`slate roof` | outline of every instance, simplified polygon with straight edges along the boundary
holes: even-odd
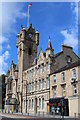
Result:
[[[53,74],[59,73],[59,72],[70,69],[74,67],[80,66],[80,59],[79,61],[69,64],[68,64],[61,68],[57,70],[50,74],[50,75]]]

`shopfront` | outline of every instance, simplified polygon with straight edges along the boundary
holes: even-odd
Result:
[[[68,103],[68,99],[64,99],[63,97],[59,98],[53,98],[49,99],[50,113],[50,114],[61,115],[65,116],[69,116],[69,112]]]

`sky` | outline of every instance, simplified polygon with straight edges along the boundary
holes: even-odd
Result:
[[[77,3],[67,2],[45,2],[32,2],[32,6],[30,8],[30,12],[29,23],[32,23],[32,26],[36,29],[34,30],[38,30],[40,34],[39,38],[38,55],[41,47],[42,47],[42,51],[45,52],[47,47],[48,41],[50,36],[51,43],[54,50],[54,54],[55,54],[61,51],[61,44],[65,44],[73,47],[74,52],[78,55],[78,5]],[[2,24],[2,28],[0,30],[3,30],[1,31],[0,32],[0,67],[1,65],[0,71],[0,75],[7,72],[9,66],[9,69],[13,58],[13,61],[16,65],[17,63],[17,55],[16,40],[16,36],[20,31],[21,23],[23,26],[23,27],[27,28],[28,10],[28,2],[9,2],[5,2],[3,3],[2,4],[2,11],[0,10],[1,19],[0,20],[0,24]]]

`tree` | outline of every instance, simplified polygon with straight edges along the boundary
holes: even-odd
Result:
[[[5,101],[6,88],[5,79],[5,74],[2,74],[0,77],[0,110],[1,108],[4,109]]]

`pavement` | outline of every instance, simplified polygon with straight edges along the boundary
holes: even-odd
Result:
[[[0,113],[0,120],[65,120],[63,119],[68,120],[80,120],[80,119],[76,118],[71,118],[67,117],[63,118],[59,117],[48,117],[34,116],[30,116],[19,114],[8,114]]]

